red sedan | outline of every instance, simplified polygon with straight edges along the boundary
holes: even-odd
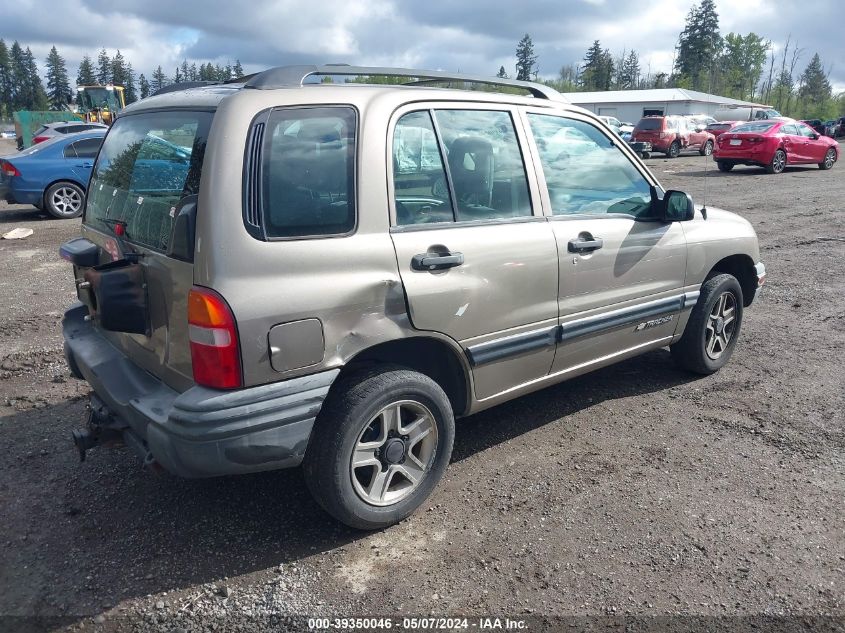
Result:
[[[839,144],[829,137],[822,136],[805,124],[797,121],[782,121],[764,120],[741,124],[720,135],[717,139],[713,155],[720,171],[728,172],[737,164],[762,166],[769,173],[781,173],[787,165],[816,164],[822,169],[830,169],[839,158]]]

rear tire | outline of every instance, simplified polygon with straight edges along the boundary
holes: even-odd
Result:
[[[52,184],[46,191],[44,195],[44,209],[53,216],[59,219],[69,219],[79,217],[83,212],[85,201],[85,193],[83,189],[74,183],[66,181],[63,181]]]
[[[450,402],[438,384],[423,374],[396,366],[390,366],[343,378],[335,384],[316,421],[304,462],[306,482],[315,500],[333,517],[349,526],[364,530],[381,529],[399,522],[415,511],[432,492],[449,463],[454,439],[454,418]]]
[[[679,156],[681,149],[680,142],[676,140],[673,141],[668,150],[667,154],[666,154],[668,158],[676,158]]]
[[[787,160],[786,154],[782,149],[778,149],[773,156],[772,161],[764,167],[767,174],[779,174],[783,172],[785,168]]]
[[[742,289],[737,279],[730,274],[718,274],[708,280],[702,285],[699,298],[692,311],[681,339],[669,348],[674,360],[678,366],[691,372],[703,375],[709,375],[721,369],[730,359],[740,334],[743,312],[743,298]]]
[[[724,172],[730,172],[734,168],[735,164],[725,161],[716,161],[719,171]]]
[[[702,146],[700,150],[700,154],[704,156],[708,156],[712,155],[713,147],[713,142],[709,140]]]
[[[823,170],[828,170],[832,168],[836,161],[836,151],[832,148],[826,152],[823,162],[818,164],[819,168]]]

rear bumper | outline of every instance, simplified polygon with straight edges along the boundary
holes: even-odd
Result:
[[[298,466],[303,459],[316,417],[339,370],[332,370],[276,383],[232,391],[221,391],[195,386],[180,394],[137,366],[84,319],[88,308],[76,303],[64,314],[63,331],[69,364],[82,375],[108,410],[112,427],[123,431],[126,441],[148,461],[153,460],[175,475],[192,478],[245,473]]]

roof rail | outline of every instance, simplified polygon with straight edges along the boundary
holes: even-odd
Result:
[[[156,96],[173,92],[195,88],[221,84],[224,82],[208,80],[210,81],[189,81],[169,84],[152,93],[150,96]]]
[[[559,92],[552,88],[539,83],[491,77],[436,71],[401,68],[352,66],[344,64],[328,64],[324,65],[303,65],[275,67],[256,74],[248,79],[245,84],[245,88],[262,89],[271,89],[297,87],[301,86],[309,76],[361,76],[374,75],[394,77],[406,77],[416,79],[403,85],[422,85],[441,82],[460,82],[519,88],[528,91],[533,97],[557,101],[568,101]]]

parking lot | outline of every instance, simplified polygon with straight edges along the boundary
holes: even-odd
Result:
[[[0,548],[0,610],[14,631],[83,627],[87,630],[208,630],[209,622],[229,631],[272,615],[337,615],[686,616],[842,616],[845,611],[845,368],[845,163],[823,172],[816,167],[790,168],[776,177],[746,166],[721,174],[710,159],[695,154],[670,161],[658,156],[645,161],[666,188],[686,190],[699,203],[735,211],[749,219],[757,230],[769,281],[745,317],[735,356],[724,370],[705,379],[675,370],[667,350],[656,351],[459,421],[452,464],[425,508],[396,527],[368,535],[332,522],[309,497],[298,470],[210,480],[186,480],[147,474],[127,449],[93,451],[81,465],[69,434],[84,421],[87,387],[68,374],[61,355],[60,313],[75,297],[68,265],[58,259],[57,247],[79,231],[79,220],[54,221],[33,208],[0,203],[0,234],[20,225],[35,230],[27,240],[0,241],[0,513],[4,527]]]

